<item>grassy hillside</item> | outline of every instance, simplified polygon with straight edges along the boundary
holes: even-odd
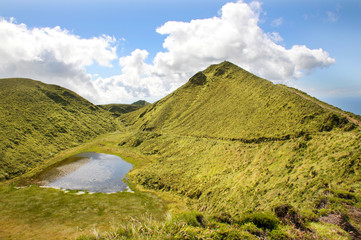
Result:
[[[348,123],[347,119],[342,115],[322,107],[316,103],[306,99],[286,87],[274,84],[258,77],[228,62],[224,62],[218,65],[211,66],[204,71],[198,73],[190,79],[188,83],[161,100],[143,109],[129,114],[123,118],[129,124],[133,124],[140,129],[154,131],[160,133],[169,133],[187,136],[209,137],[220,139],[231,139],[247,141],[261,141],[267,139],[286,139],[308,133],[313,133],[325,130],[329,131],[335,126],[342,127]],[[347,128],[353,128],[350,123]]]
[[[183,86],[158,102],[132,112],[121,114],[117,120],[122,121],[125,127],[121,131],[106,135],[78,147],[82,150],[103,151],[128,156],[137,166],[128,174],[130,183],[139,194],[128,197],[137,203],[119,215],[115,214],[112,218],[130,216],[108,232],[91,236],[85,236],[79,239],[361,239],[361,144],[360,117],[345,112],[309,96],[301,91],[281,85],[277,85],[256,76],[228,62],[222,62],[196,74]],[[23,152],[31,156],[27,147],[41,150],[34,154],[41,154],[70,147],[95,136],[96,129],[106,131],[113,129],[108,113],[83,100],[72,101],[67,90],[28,80],[16,80],[27,83],[12,89],[25,89],[21,95],[17,92],[1,94],[2,98],[20,99],[27,104],[9,104],[2,107],[1,114],[6,113],[9,120],[1,123],[9,129],[23,132],[17,136],[19,145],[13,138],[7,137],[5,148],[10,156],[17,156],[14,161],[1,165],[0,169],[7,169],[9,163],[26,168],[28,163],[20,157]],[[35,194],[44,196],[41,203],[46,209],[34,213],[41,218],[37,223],[65,221],[63,212],[80,210],[74,203],[81,202],[88,211],[86,216],[78,218],[79,222],[89,227],[88,217],[94,221],[108,221],[115,206],[97,204],[93,206],[100,218],[92,216],[92,201],[114,201],[121,206],[125,198],[111,196],[98,198],[94,196],[73,197],[33,187],[17,190],[5,185],[0,191],[3,207],[0,214],[7,217],[10,223],[19,219],[11,216],[23,212],[26,224],[31,225],[32,212],[39,206],[20,204]],[[55,195],[59,206],[63,202],[72,203],[58,214],[48,216],[51,200]],[[146,209],[144,204],[149,204],[154,215],[159,221],[143,218],[140,213]],[[140,194],[144,190],[155,193],[163,198],[164,203],[153,196]],[[63,145],[68,136],[79,140]],[[69,125],[68,118],[77,119],[73,123],[77,126]],[[31,135],[26,135],[22,129],[31,129]],[[18,116],[10,116],[14,110],[18,109]],[[77,224],[69,221],[68,230]],[[48,119],[53,113],[56,117],[53,122]],[[60,139],[54,136],[45,134],[53,131]],[[170,214],[165,220],[164,214],[167,209]],[[9,131],[1,136],[12,136]],[[24,143],[21,135],[30,141]],[[5,107],[13,111],[5,112]],[[86,127],[79,135],[81,127]]]
[[[189,208],[198,211],[219,223],[226,223],[228,227],[243,231],[248,223],[256,225],[256,229],[245,230],[254,235],[268,239],[358,239],[360,235],[361,223],[359,219],[361,203],[361,140],[360,128],[349,119],[350,115],[294,89],[279,85],[275,85],[268,81],[257,77],[230,63],[226,62],[210,67],[194,76],[183,86],[172,94],[149,106],[121,117],[133,132],[118,138],[118,146],[125,146],[158,160],[144,168],[131,172],[131,178],[146,188],[167,192],[184,198]],[[184,234],[202,234],[206,232],[207,227],[219,231],[219,226],[203,224],[198,221],[198,226]],[[280,227],[264,227],[260,222],[271,222],[276,217],[281,223]],[[168,234],[170,229],[163,230]],[[189,239],[203,239],[195,237]]]
[[[8,179],[23,173],[53,156],[56,153],[65,149],[76,146],[97,136],[104,133],[115,130],[114,119],[110,114],[71,91],[55,85],[50,85],[28,79],[0,79],[0,179]]]

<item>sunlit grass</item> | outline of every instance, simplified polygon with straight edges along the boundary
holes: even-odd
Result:
[[[23,234],[30,235],[32,233],[40,234],[37,239],[51,239],[46,236],[47,231],[55,230],[51,234],[60,238],[68,236],[62,234],[62,230],[66,230],[70,236],[75,236],[82,232],[89,234],[95,229],[102,231],[109,229],[112,225],[121,223],[121,219],[125,217],[130,216],[142,219],[150,216],[155,219],[160,220],[164,219],[166,210],[164,203],[155,194],[138,192],[132,193],[125,192],[110,194],[82,194],[78,195],[76,191],[66,193],[64,191],[53,189],[45,189],[37,186],[33,186],[17,189],[13,187],[5,186],[0,188],[0,217],[11,223],[24,226],[23,231],[19,228],[17,232],[10,232],[9,235],[16,236]],[[40,226],[46,229],[43,236],[37,229],[32,229]],[[6,235],[2,235],[4,226],[1,226],[0,238],[6,237]]]

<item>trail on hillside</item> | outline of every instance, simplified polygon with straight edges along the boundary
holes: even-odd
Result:
[[[315,103],[321,107],[329,110],[340,114],[345,117],[351,122],[361,127],[361,122],[354,118],[344,112],[330,107],[317,101],[314,99],[299,92],[291,88],[287,88],[292,91],[294,91],[293,92],[307,100],[309,100]]]

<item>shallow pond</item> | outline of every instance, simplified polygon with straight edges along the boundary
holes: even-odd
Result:
[[[125,176],[133,167],[132,165],[116,155],[89,152],[75,155],[65,160],[59,165],[44,171],[39,177],[40,184],[46,187],[75,190],[85,190],[91,192],[95,192],[110,193],[130,190],[128,186],[124,181]]]

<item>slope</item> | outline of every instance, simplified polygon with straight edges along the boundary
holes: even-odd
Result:
[[[115,125],[113,122],[113,117],[108,113],[71,91],[55,85],[50,85],[28,79],[1,79],[0,82],[1,87],[0,92],[0,179],[8,179],[21,174],[29,170],[52,156],[59,151],[78,145],[100,134],[115,130]]]
[[[130,178],[147,188],[171,193],[185,199],[190,209],[199,211],[231,224],[248,213],[269,212],[280,206],[292,210],[299,222],[294,220],[281,219],[288,228],[284,233],[286,237],[276,239],[325,238],[321,234],[332,232],[335,226],[328,225],[332,218],[345,220],[332,222],[357,239],[360,235],[361,223],[354,212],[361,213],[361,136],[360,128],[352,121],[358,118],[311,97],[300,91],[259,78],[228,62],[212,66],[192,77],[185,85],[161,100],[145,108],[121,116],[122,121],[128,126],[130,131],[118,139],[118,145],[131,149],[157,160],[145,167],[132,172]],[[351,230],[351,226],[348,220],[359,230]],[[306,235],[312,232],[312,237]]]
[[[301,96],[285,86],[277,85],[256,76],[228,62],[224,62],[217,65],[213,65],[192,77],[186,84],[165,98],[143,109],[127,115],[122,119],[129,124],[133,124],[139,128],[164,133],[171,133],[181,135],[250,141],[261,141],[267,139],[286,139],[308,133],[330,130],[336,126],[342,127],[346,125],[351,128],[353,127],[345,117]]]

